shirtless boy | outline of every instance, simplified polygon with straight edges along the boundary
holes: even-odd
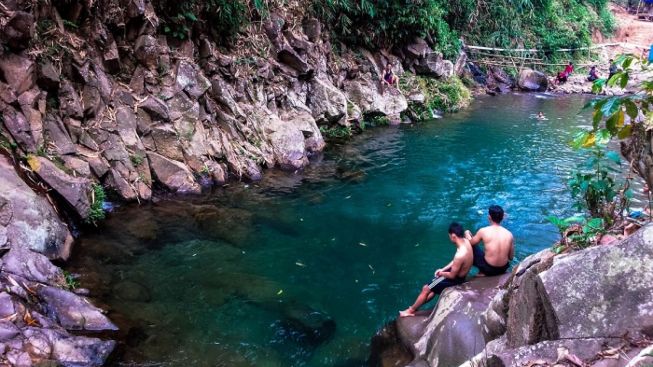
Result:
[[[489,208],[489,214],[488,218],[490,225],[480,229],[473,237],[470,231],[465,231],[465,236],[469,241],[473,248],[474,261],[473,265],[479,269],[479,274],[490,276],[500,275],[504,273],[508,270],[510,263],[514,256],[514,241],[512,233],[500,225],[504,215],[503,209],[499,205],[494,205]],[[482,241],[486,250],[484,251],[477,245]]]
[[[473,258],[472,247],[464,235],[463,227],[457,223],[452,223],[449,228],[449,237],[451,241],[457,248],[456,252],[452,261],[443,268],[436,270],[434,279],[428,284],[424,285],[414,304],[407,309],[400,312],[400,317],[414,316],[416,311],[424,304],[431,300],[435,295],[439,294],[446,288],[464,283],[467,275],[473,263]],[[440,276],[445,280],[438,281]]]

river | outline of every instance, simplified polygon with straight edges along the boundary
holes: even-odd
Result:
[[[431,277],[433,270],[448,261],[455,250],[446,237],[448,224],[454,220],[473,230],[486,224],[486,208],[493,203],[503,206],[507,214],[505,226],[515,233],[518,259],[551,245],[558,237],[554,227],[545,222],[546,215],[573,215],[572,200],[564,182],[578,155],[567,146],[576,128],[587,125],[589,113],[581,112],[586,97],[511,94],[477,99],[469,109],[437,120],[418,124],[368,130],[345,145],[331,147],[303,173],[268,172],[262,183],[234,183],[200,197],[167,198],[143,206],[128,205],[116,208],[100,229],[82,236],[68,271],[81,273],[81,286],[90,288],[99,305],[105,306],[122,329],[121,344],[111,363],[115,365],[160,366],[364,366],[368,357],[370,336],[412,302],[420,286]],[[537,121],[532,115],[543,111],[549,121]]]

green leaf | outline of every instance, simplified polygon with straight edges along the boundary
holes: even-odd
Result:
[[[607,99],[606,103],[601,107],[601,112],[602,112],[604,116],[610,116],[613,114],[620,108],[621,104],[621,100],[617,97],[612,97],[608,99]]]
[[[618,139],[624,139],[631,136],[632,134],[632,125],[627,125],[620,130],[617,135]]]
[[[637,117],[639,110],[637,106],[630,98],[625,98],[627,99],[624,99],[623,103],[626,109],[626,112],[631,119],[635,119]]]
[[[620,82],[620,86],[622,89],[626,88],[627,85],[629,80],[629,76],[628,72],[624,72],[621,78]]]
[[[593,126],[594,130],[597,130],[601,120],[603,119],[603,113],[600,109],[596,109],[593,116]]]
[[[604,146],[607,145],[610,140],[611,136],[610,132],[606,129],[602,129],[597,132],[596,136],[596,140],[595,144],[600,146]]]

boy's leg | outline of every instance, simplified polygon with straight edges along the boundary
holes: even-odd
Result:
[[[412,306],[405,310],[400,312],[400,316],[403,317],[410,316],[414,316],[416,311],[424,304],[433,298],[434,294],[432,290],[427,286],[429,285],[424,285],[420,293]]]

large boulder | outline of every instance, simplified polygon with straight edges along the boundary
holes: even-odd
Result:
[[[57,320],[60,325],[68,330],[84,330],[89,331],[118,330],[117,326],[112,323],[102,312],[101,310],[94,306],[86,299],[69,291],[56,287],[48,286],[38,287],[37,293],[38,297],[44,302],[47,313],[52,319]]]
[[[565,255],[555,256],[548,249],[523,261],[503,293],[496,297],[488,311],[495,316],[483,318],[486,339],[492,339],[483,351],[476,356],[475,361],[492,360],[492,366],[514,366],[540,359],[552,364],[558,359],[557,352],[561,347],[590,365],[605,366],[597,362],[602,352],[611,346],[622,345],[624,334],[635,340],[653,336],[653,225],[648,225],[622,242],[599,246]],[[505,333],[489,332],[500,324],[504,325]],[[624,361],[613,366],[625,366]]]
[[[289,122],[280,120],[276,115],[270,114],[266,114],[258,118],[262,125],[265,133],[274,151],[275,159],[280,168],[287,170],[294,170],[302,168],[308,164],[308,159],[306,153],[305,139],[303,133],[296,126]]]
[[[185,165],[180,162],[169,159],[161,155],[149,151],[147,154],[152,172],[156,178],[158,182],[162,184],[165,188],[173,192],[180,193],[193,193],[197,194],[201,192],[201,188],[195,180],[192,173]]]
[[[90,212],[91,206],[90,198],[91,196],[91,183],[89,179],[80,177],[74,177],[68,174],[58,167],[51,161],[44,157],[29,156],[28,162],[33,171],[72,207],[82,219],[87,218]]]
[[[518,86],[521,90],[528,91],[538,91],[542,92],[547,90],[548,86],[548,78],[544,73],[527,68],[520,70],[518,80]]]
[[[349,100],[358,106],[364,114],[380,114],[392,117],[399,117],[400,113],[404,111],[408,108],[408,102],[404,95],[393,88],[379,88],[379,83],[374,81],[368,77],[346,82],[344,88]]]
[[[51,258],[67,259],[70,254],[73,238],[68,228],[58,217],[51,204],[47,199],[36,194],[16,173],[14,167],[5,156],[0,155],[0,247],[4,248],[11,247],[25,247],[43,254]]]
[[[489,303],[498,290],[500,284],[506,280],[506,276],[494,277],[476,278],[460,286],[449,288],[442,294],[435,309],[427,316],[423,315],[414,317],[401,318],[397,320],[397,327],[401,341],[413,352],[414,360],[410,366],[446,367],[459,365],[483,350],[485,343],[480,320]]]
[[[420,74],[431,76],[439,78],[448,78],[452,76],[454,72],[454,66],[452,62],[448,60],[443,59],[442,55],[438,53],[430,53],[424,58],[420,59],[419,63],[415,65],[415,71]]]
[[[62,270],[51,263],[45,256],[19,246],[15,246],[1,259],[0,266],[1,271],[19,276],[29,281],[47,284],[55,286],[65,284],[64,275]]]
[[[311,110],[314,117],[318,124],[325,123],[333,123],[338,122],[345,125],[348,124],[347,119],[347,99],[343,92],[334,86],[329,80],[320,78],[314,78],[310,85],[308,101],[307,105]]]

